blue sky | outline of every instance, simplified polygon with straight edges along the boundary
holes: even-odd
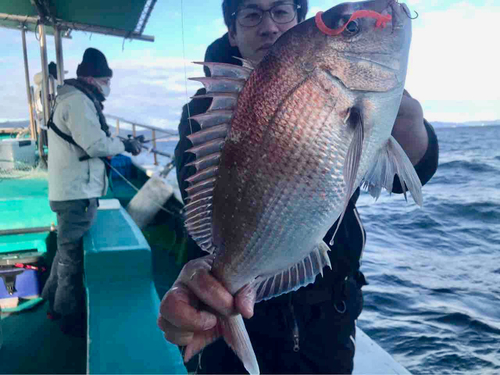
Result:
[[[114,72],[111,95],[105,104],[105,112],[143,123],[175,129],[180,115],[181,107],[200,85],[184,78],[203,75],[200,68],[190,62],[202,60],[207,45],[225,32],[221,9],[221,0],[204,0],[201,8],[200,1],[158,0],[144,33],[155,36],[156,42],[124,41],[120,38],[74,31],[72,39],[63,41],[66,78],[74,77],[83,52],[88,47],[98,48],[105,53]],[[420,14],[413,24],[413,36],[406,87],[412,95],[422,103],[426,118],[432,121],[463,121],[500,119],[500,72],[496,45],[499,33],[496,25],[500,16],[500,0],[457,1],[451,0],[405,0],[410,8]],[[28,119],[27,106],[20,31],[0,29],[0,75],[2,82],[0,93],[0,120]],[[28,35],[28,53],[30,61],[30,80],[41,69],[39,48],[34,33]],[[334,0],[311,0],[308,18],[339,3]],[[48,35],[48,58],[55,61],[54,39]]]

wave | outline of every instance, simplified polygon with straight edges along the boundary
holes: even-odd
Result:
[[[456,329],[464,329],[467,331],[479,332],[500,335],[500,327],[497,327],[491,323],[489,324],[478,319],[474,318],[467,314],[459,312],[455,312],[449,313],[429,320],[431,321],[445,324]]]
[[[459,161],[455,160],[455,161],[446,162],[439,164],[438,171],[461,170],[465,170],[470,172],[485,173],[496,173],[500,172],[500,170],[497,168],[483,162],[463,161]]]

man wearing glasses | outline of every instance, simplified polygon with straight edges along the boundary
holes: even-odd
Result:
[[[363,302],[361,288],[366,283],[363,275],[359,270],[361,254],[365,244],[365,232],[355,206],[359,193],[359,188],[350,202],[329,254],[333,270],[324,269],[324,277],[317,277],[315,283],[290,293],[254,305],[255,295],[239,293],[233,297],[209,272],[210,266],[206,256],[190,238],[188,242],[188,251],[191,261],[186,264],[173,286],[165,295],[162,301],[158,325],[165,333],[166,339],[175,344],[186,347],[185,354],[187,361],[203,349],[201,359],[196,358],[188,363],[188,369],[202,373],[247,373],[240,361],[224,341],[220,340],[216,314],[227,315],[240,312],[247,319],[245,323],[262,373],[352,373],[355,347],[355,322],[361,311]],[[280,36],[305,18],[308,6],[307,0],[284,1],[262,0],[223,0],[222,8],[228,33],[207,47],[205,61],[235,64],[241,65],[240,57],[258,64]],[[437,167],[437,141],[431,126],[424,121],[421,107],[418,101],[404,95],[393,133],[410,157],[423,184],[431,178]],[[212,99],[197,99],[184,106],[179,128],[180,139],[175,152],[177,175],[183,198],[186,197],[187,178],[195,173],[194,167],[185,166],[194,160],[194,155],[184,152],[192,146],[186,136],[201,129],[195,121],[188,121],[189,116],[205,113]],[[336,226],[336,222],[326,235],[324,241],[329,244]],[[206,92],[202,88],[196,95],[202,95]]]

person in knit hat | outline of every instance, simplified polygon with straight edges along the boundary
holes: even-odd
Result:
[[[77,69],[77,78],[65,80],[64,85],[58,87],[58,95],[48,124],[48,139],[50,147],[48,162],[49,201],[51,209],[57,214],[58,229],[57,242],[58,247],[53,263],[50,275],[43,289],[42,297],[49,301],[49,318],[60,318],[62,332],[82,336],[86,333],[85,302],[85,295],[83,283],[83,257],[82,238],[92,225],[95,219],[98,205],[98,198],[107,194],[108,180],[106,169],[107,158],[125,151],[137,156],[141,150],[141,140],[135,138],[124,140],[112,137],[103,114],[103,103],[110,94],[110,86],[113,73],[103,52],[93,48],[89,48],[84,52],[82,60]]]

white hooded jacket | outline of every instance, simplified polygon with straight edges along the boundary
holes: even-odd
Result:
[[[95,198],[103,196],[107,193],[108,183],[104,162],[99,157],[112,156],[124,152],[125,148],[123,142],[116,138],[108,137],[101,128],[97,111],[92,101],[83,93],[74,87],[67,84],[58,88],[58,94],[53,117],[53,121],[60,131],[72,137],[81,149],[62,138],[51,129],[48,130],[48,140],[49,150],[48,163],[49,201],[60,201]],[[79,158],[85,155],[82,149],[92,158],[81,162]]]

